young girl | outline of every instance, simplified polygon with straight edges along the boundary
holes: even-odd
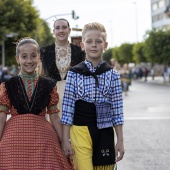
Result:
[[[90,23],[84,26],[82,33],[82,39],[81,48],[86,52],[86,60],[76,66],[72,67],[68,73],[66,81],[66,85],[63,102],[62,119],[61,121],[63,125],[63,149],[66,155],[74,155],[73,157],[74,165],[76,170],[114,170],[114,164],[123,158],[124,152],[122,123],[124,122],[123,113],[123,109],[122,92],[119,74],[114,69],[101,59],[103,51],[107,48],[108,43],[106,41],[106,32],[104,27],[102,24],[94,22],[95,23]],[[113,126],[117,136],[117,143],[114,147],[114,133]]]
[[[42,170],[68,170],[72,169],[60,147],[59,141],[58,136],[61,141],[62,135],[60,119],[58,115],[58,111],[57,105],[59,98],[55,82],[49,79],[38,76],[35,72],[35,70],[39,61],[39,46],[36,41],[30,38],[22,38],[16,45],[16,58],[17,62],[20,67],[20,71],[19,75],[12,78],[1,84],[0,91],[0,169],[21,170],[41,169]],[[46,113],[50,114],[51,124],[44,118]],[[7,114],[11,114],[11,118],[6,122]]]

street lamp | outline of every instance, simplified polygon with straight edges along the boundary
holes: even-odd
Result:
[[[132,2],[134,3],[135,7],[135,20],[136,34],[136,44],[138,41],[138,19],[137,6],[137,1]]]
[[[36,30],[35,37],[36,42],[37,40],[37,38],[38,32],[40,28],[44,23],[46,21],[51,18],[58,16],[61,16],[72,15],[72,18],[76,20],[79,19],[79,16],[76,16],[74,9],[71,13],[61,14],[59,14],[53,15],[43,20],[38,26]]]
[[[5,42],[6,41],[2,40],[2,65],[4,68],[5,64]],[[9,34],[5,34],[5,37],[10,38],[11,38],[18,35],[18,33],[11,33]]]
[[[112,21],[110,19],[109,23],[110,21],[110,29],[111,37],[110,35],[111,39],[111,46],[113,46],[113,32],[112,25]]]

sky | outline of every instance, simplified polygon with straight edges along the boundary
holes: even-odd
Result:
[[[47,0],[33,0],[33,4],[39,12],[41,18],[46,20],[50,27],[52,33],[53,27],[53,23],[56,18],[64,18],[68,20],[70,24],[71,28],[80,28],[82,29],[85,24],[92,22],[99,22],[105,26],[107,33],[107,37],[108,45],[110,48],[121,45],[123,43],[131,43],[140,42],[144,40],[144,36],[147,30],[151,30],[151,13],[150,0]],[[80,18],[76,20],[72,19],[72,10],[74,10],[76,15]],[[72,31],[71,36],[79,35],[82,33],[77,31]]]

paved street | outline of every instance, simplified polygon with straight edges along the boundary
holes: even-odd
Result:
[[[140,81],[133,81],[129,91],[128,96],[124,96],[124,101],[125,123],[124,127],[125,149],[125,153],[124,158],[118,165],[118,170],[170,170],[170,86],[166,83],[161,83],[162,80],[158,80],[154,82],[150,80],[148,82]]]

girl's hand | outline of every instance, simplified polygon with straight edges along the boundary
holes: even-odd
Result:
[[[67,157],[74,155],[74,151],[71,146],[71,143],[70,138],[69,140],[65,141],[62,142],[62,149]]]

